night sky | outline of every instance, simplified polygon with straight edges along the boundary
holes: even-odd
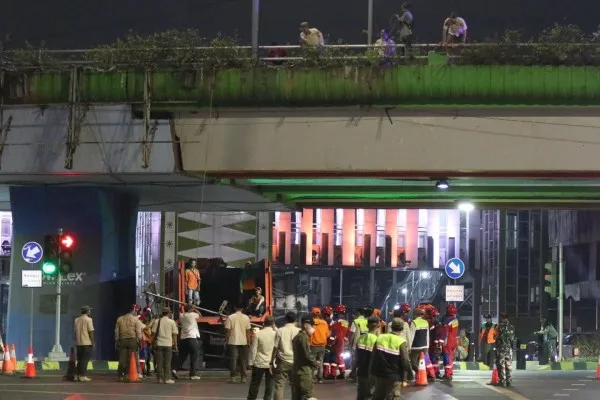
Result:
[[[4,0],[0,10],[0,37],[3,41],[8,33],[13,37],[9,47],[18,47],[26,40],[38,45],[44,39],[48,48],[81,48],[111,42],[131,29],[142,34],[170,29],[197,29],[207,37],[215,37],[219,31],[226,35],[237,35],[242,44],[249,44],[251,25],[251,0],[88,0],[84,1],[62,0]],[[506,29],[521,29],[529,37],[555,22],[576,24],[589,33],[595,31],[600,23],[600,4],[598,0],[575,0],[551,4],[543,0],[502,1],[468,0],[422,0],[413,2],[416,40],[420,42],[436,42],[440,41],[443,19],[453,10],[466,19],[471,39],[482,40]],[[317,27],[332,41],[340,39],[350,43],[364,43],[366,38],[362,31],[367,27],[367,0],[262,0],[260,44],[297,42],[299,23],[305,20]],[[402,1],[394,0],[375,0],[375,32],[388,26],[391,15],[397,13]]]

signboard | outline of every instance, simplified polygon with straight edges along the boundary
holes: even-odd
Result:
[[[43,279],[42,272],[41,270],[22,270],[22,287],[27,288],[41,288]]]
[[[42,259],[43,253],[42,247],[38,243],[34,242],[28,242],[23,246],[22,251],[22,257],[25,262],[32,264],[36,264]]]
[[[457,258],[453,258],[448,260],[445,266],[445,272],[448,277],[452,279],[459,279],[464,275],[465,271],[465,264],[461,259]]]
[[[464,300],[464,285],[446,285],[446,296],[445,300],[448,302],[463,302]]]

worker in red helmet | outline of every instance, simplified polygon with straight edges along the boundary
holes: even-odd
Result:
[[[333,318],[331,326],[331,340],[330,353],[328,354],[327,361],[330,367],[329,374],[325,376],[328,379],[345,379],[345,361],[342,356],[346,345],[349,323],[345,318],[346,308],[344,305],[336,305],[334,309]],[[324,374],[325,374],[327,368],[326,364]]]
[[[447,306],[445,317],[443,319],[443,325],[445,329],[445,334],[443,346],[444,379],[449,381],[452,380],[453,372],[453,356],[457,346],[457,339],[459,328],[459,323],[457,317],[457,309],[455,305],[451,304]]]
[[[332,321],[333,308],[332,307],[327,305],[323,307],[322,312],[323,318],[329,323],[333,322]]]

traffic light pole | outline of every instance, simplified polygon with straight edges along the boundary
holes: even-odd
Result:
[[[559,276],[558,289],[558,349],[559,361],[563,361],[563,347],[564,325],[564,282],[565,284],[564,273],[563,246],[561,241],[558,248],[558,278]]]
[[[55,343],[47,358],[48,361],[63,361],[68,360],[60,344],[60,331],[61,309],[62,280],[61,261],[60,255],[61,251],[60,244],[58,247],[58,268],[56,282],[56,307],[55,311],[56,315],[55,322]],[[63,229],[58,229],[58,243],[60,243],[60,239],[63,233]]]

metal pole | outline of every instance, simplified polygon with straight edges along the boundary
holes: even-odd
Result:
[[[559,345],[559,361],[563,361],[563,349],[564,323],[564,272],[563,249],[562,241],[559,245],[558,253],[559,269],[558,273],[559,275],[558,302],[558,306],[559,340],[558,347]]]
[[[371,269],[370,274],[370,290],[369,288],[370,294],[369,298],[369,303],[372,304],[374,303],[375,293],[375,273],[374,269]]]
[[[33,307],[34,300],[34,296],[33,287],[29,290],[31,291],[30,300],[30,321],[29,344],[30,348],[33,348],[33,315],[34,305]]]
[[[373,35],[373,11],[374,7],[373,0],[368,0],[368,19],[367,36],[368,34],[367,43],[368,45],[372,45]]]
[[[258,60],[259,34],[259,26],[260,4],[260,0],[252,0],[252,30],[251,34],[252,50],[252,60],[254,61]]]
[[[53,350],[52,349],[53,353],[62,353],[62,349],[60,343],[60,314],[61,310],[62,276],[60,269],[60,261],[59,264],[59,270],[57,275],[56,294],[56,307],[55,314],[56,312],[55,325],[55,342]]]

